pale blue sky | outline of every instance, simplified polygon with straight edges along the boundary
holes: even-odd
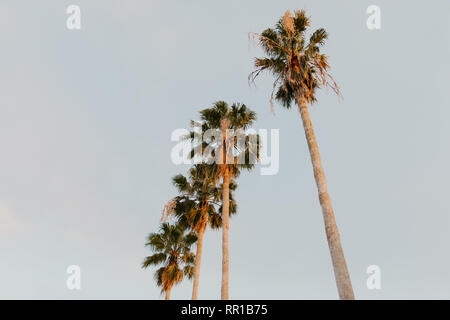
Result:
[[[143,246],[147,234],[157,229],[163,204],[176,194],[169,178],[188,169],[170,163],[171,131],[188,126],[190,119],[197,119],[197,111],[220,99],[243,102],[259,113],[255,128],[280,128],[280,170],[276,176],[260,176],[258,171],[242,175],[236,195],[240,213],[231,220],[230,235],[231,270],[230,297],[237,299],[279,299],[338,298],[306,144],[297,110],[286,111],[275,105],[276,117],[271,114],[268,102],[272,78],[262,77],[255,88],[248,86],[247,77],[252,68],[252,58],[262,52],[248,42],[248,32],[257,32],[273,25],[285,10],[305,8],[312,17],[312,28],[325,27],[331,36],[324,50],[329,55],[333,74],[343,90],[344,100],[339,102],[330,92],[323,91],[311,112],[357,299],[450,298],[449,213],[450,150],[449,41],[448,2],[374,1],[147,1],[141,0],[113,1],[99,0],[43,1],[3,0],[0,4],[0,91],[0,298],[115,299],[160,299],[151,270],[141,270],[140,264],[149,251]],[[220,232],[206,234],[199,299],[220,298]],[[82,267],[82,291],[69,291],[66,287],[66,267],[74,263]],[[382,30],[372,32],[366,28],[366,7],[372,3],[381,6]],[[72,3],[81,6],[82,30],[66,30],[66,7]],[[380,265],[382,273],[382,289],[376,292],[366,289],[367,265]],[[173,299],[190,298],[192,283],[187,282],[173,290]]]

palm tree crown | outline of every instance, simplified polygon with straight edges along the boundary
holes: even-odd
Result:
[[[260,144],[259,135],[246,132],[252,125],[256,119],[256,113],[247,108],[245,104],[233,103],[230,108],[227,103],[223,101],[213,103],[213,107],[200,111],[201,122],[192,121],[192,126],[201,128],[201,132],[192,130],[186,138],[194,143],[191,153],[191,157],[202,156],[204,163],[215,164],[212,168],[217,177],[221,177],[226,166],[229,169],[233,177],[239,176],[241,169],[252,170],[259,159]],[[205,137],[204,133],[209,131],[216,131],[217,135],[220,139]],[[212,150],[210,155],[204,153],[207,149]]]
[[[166,292],[166,299],[168,299],[173,286],[181,282],[185,276],[190,279],[193,277],[193,264],[195,260],[195,255],[190,250],[191,247],[197,240],[196,234],[190,233],[186,234],[184,226],[178,225],[171,225],[167,223],[162,223],[158,233],[151,233],[148,237],[146,245],[150,247],[154,253],[153,255],[146,257],[142,265],[143,269],[153,265],[154,266],[162,265],[155,273],[155,278],[157,285],[161,287],[161,293]]]
[[[170,205],[171,209],[166,208],[166,215],[174,214],[180,224],[184,224],[192,230],[197,233],[208,224],[213,229],[217,229],[221,227],[222,223],[221,210],[222,206],[221,199],[221,193],[222,185],[217,186],[214,164],[203,164],[195,164],[189,171],[188,178],[181,174],[175,176],[172,180],[180,195],[172,199]],[[236,213],[237,207],[235,200],[230,192],[230,214]],[[236,190],[236,185],[233,181],[230,185],[230,190]]]
[[[315,90],[323,86],[331,87],[338,95],[340,94],[338,86],[331,76],[328,71],[330,67],[327,60],[327,56],[320,53],[320,48],[325,42],[328,36],[326,31],[322,28],[316,30],[310,37],[308,43],[305,33],[310,24],[310,20],[303,9],[299,11],[295,11],[293,17],[289,11],[280,19],[274,28],[269,28],[265,30],[260,34],[254,34],[259,41],[259,44],[267,56],[263,58],[255,58],[255,71],[250,74],[249,79],[253,81],[257,78],[262,71],[270,71],[275,77],[274,89],[271,96],[271,106],[275,92],[275,99],[285,107],[290,108],[292,103],[299,96],[305,99],[307,103],[312,103],[316,101]]]

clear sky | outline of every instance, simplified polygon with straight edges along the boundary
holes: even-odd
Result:
[[[190,119],[198,119],[198,111],[217,100],[244,102],[259,114],[255,128],[280,128],[280,170],[275,176],[260,176],[259,170],[241,175],[236,195],[240,213],[230,221],[230,297],[236,299],[336,299],[337,294],[309,157],[298,112],[275,107],[275,117],[270,111],[271,76],[262,77],[255,88],[248,85],[247,76],[252,70],[252,58],[263,53],[248,41],[248,34],[272,26],[287,9],[305,9],[312,18],[312,28],[325,27],[331,36],[323,51],[329,55],[333,74],[343,90],[343,102],[324,89],[311,111],[356,297],[363,299],[424,298],[450,298],[449,212],[450,115],[449,80],[449,1],[351,1],[223,1],[65,0],[41,1],[3,0],[0,4],[0,226],[0,298],[115,299],[160,299],[151,270],[141,270],[140,264],[149,251],[144,245],[146,235],[158,229],[161,211],[165,203],[176,194],[169,179],[177,173],[185,173],[188,167],[174,165],[170,159],[172,130],[188,127]],[[199,299],[220,298],[221,257],[220,232],[206,232],[199,292]],[[66,29],[66,8],[73,3],[81,7],[82,30]],[[373,3],[381,7],[381,30],[366,29],[366,8]],[[80,265],[83,289],[71,291],[66,286],[68,265]],[[366,286],[368,265],[381,267],[381,290],[369,290]],[[186,282],[172,291],[173,299],[191,298],[192,282]]]

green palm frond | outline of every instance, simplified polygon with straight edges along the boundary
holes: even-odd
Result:
[[[165,267],[161,267],[155,271],[154,277],[157,284],[157,286],[162,287],[163,283],[163,274],[165,270]]]
[[[185,266],[183,270],[184,275],[189,279],[192,279],[194,275],[194,267],[189,265],[190,266]]]
[[[217,229],[221,228],[222,224],[222,218],[221,214],[217,213],[215,213],[209,215],[209,224],[212,229]]]
[[[180,174],[172,178],[172,180],[174,185],[178,190],[181,193],[189,193],[192,188],[188,181],[187,180],[183,175]]]
[[[161,252],[162,253],[157,253],[151,256],[146,257],[142,265],[143,268],[146,268],[150,266],[151,265],[158,265],[162,263],[167,260],[167,256],[166,254]]]
[[[161,235],[156,233],[153,233],[148,236],[148,240],[146,244],[146,246],[150,246],[152,250],[156,251],[156,252],[160,251],[164,249],[164,240]]]
[[[197,235],[196,237],[195,233],[190,233],[186,236],[185,237],[184,242],[185,240],[186,245],[190,246],[196,242],[197,240]]]
[[[195,261],[195,254],[189,252],[185,254],[184,254],[182,259],[184,263],[189,264],[193,264]]]

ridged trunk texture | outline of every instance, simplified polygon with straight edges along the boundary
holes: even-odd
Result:
[[[223,230],[222,239],[222,276],[221,299],[224,300],[229,300],[229,293],[228,289],[229,285],[229,244],[228,240],[229,224],[229,189],[230,179],[228,166],[225,170],[223,178],[223,198],[222,225],[222,232]]]
[[[302,120],[314,172],[314,175],[319,195],[319,199],[322,210],[328,244],[331,256],[337,287],[340,299],[347,300],[354,300],[354,294],[346,262],[341,244],[339,232],[337,227],[330,197],[328,192],[325,175],[322,166],[321,159],[306,101],[303,97],[298,97],[297,102]]]
[[[203,224],[198,233],[197,247],[196,258],[194,274],[194,280],[193,287],[192,300],[197,300],[198,296],[198,291],[200,272],[201,259],[202,255],[202,250],[203,236],[205,232],[206,227],[206,223],[203,223]]]

